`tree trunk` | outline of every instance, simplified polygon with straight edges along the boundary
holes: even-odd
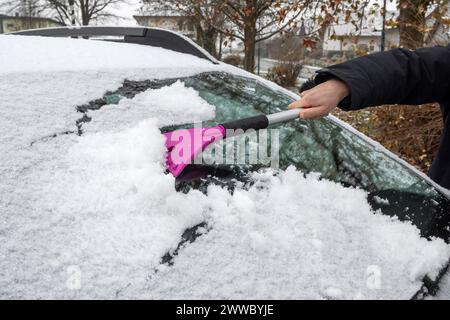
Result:
[[[217,50],[216,46],[218,33],[215,29],[211,27],[207,27],[207,30],[204,30],[202,26],[198,23],[196,24],[197,38],[197,43],[212,55],[217,58],[218,56]]]
[[[78,3],[80,4],[81,18],[81,22],[83,26],[88,26],[91,18],[89,11],[89,5],[88,1],[82,0]]]
[[[86,12],[82,12],[82,25],[84,26],[88,26],[90,21],[90,17],[88,13]]]
[[[203,47],[212,55],[217,58],[218,58],[217,45],[217,37],[218,35],[216,30],[212,28],[208,28],[208,29],[205,33],[205,37],[203,43]]]
[[[204,31],[200,23],[199,22],[195,22],[196,38],[197,43],[201,46],[203,46],[204,32]]]
[[[425,10],[419,10],[422,5],[425,9],[428,5],[428,1],[424,0],[402,0],[400,4],[399,29],[400,35],[400,46],[409,49],[413,50],[423,46],[424,39],[424,35],[422,31],[425,24]]]
[[[244,34],[244,62],[243,62],[245,70],[253,73],[255,66],[255,59],[256,37],[256,20],[251,20],[245,23]]]

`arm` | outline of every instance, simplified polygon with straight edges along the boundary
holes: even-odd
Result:
[[[448,98],[450,90],[450,46],[444,47],[423,48],[414,52],[402,49],[396,49],[391,51],[364,56],[344,63],[326,68],[320,71],[316,77],[317,87],[304,93],[303,99],[291,104],[289,108],[305,108],[304,118],[315,118],[326,115],[338,105],[345,110],[355,110],[367,107],[388,104],[421,104],[431,102],[440,102]],[[341,100],[343,92],[347,94],[346,98]],[[322,96],[330,96],[326,101]]]
[[[351,61],[322,70],[318,75],[316,79],[319,83],[331,76],[335,77],[346,83],[350,90],[350,98],[342,107],[349,110],[353,110],[361,108],[386,104],[421,104],[441,101],[448,97],[450,90],[450,46],[448,47],[437,47],[420,49],[415,52],[403,49],[397,49],[383,53],[379,53],[362,57]]]

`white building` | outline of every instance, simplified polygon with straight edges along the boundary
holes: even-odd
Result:
[[[137,21],[138,25],[143,26],[161,28],[171,30],[182,34],[194,40],[195,40],[197,35],[195,26],[191,17],[187,16],[175,15],[137,15],[132,17]]]
[[[356,26],[351,23],[336,24],[329,27],[325,34],[323,46],[324,55],[333,55],[331,54],[353,51],[360,49],[369,53],[376,52],[381,50],[381,40],[382,18],[378,12],[378,14],[363,20],[361,24],[361,29],[357,30]],[[388,49],[399,45],[400,38],[398,29],[394,28],[386,28],[386,38],[385,47]],[[394,12],[388,12],[386,19],[391,19],[395,17],[396,13]]]
[[[353,52],[360,49],[368,53],[377,52],[381,50],[381,42],[382,18],[380,13],[379,13],[362,21],[362,27],[359,31],[352,23],[346,23],[333,25],[328,28],[325,34],[323,46],[323,54],[329,56],[335,54],[341,54],[344,52]],[[429,30],[429,37],[425,40],[427,45],[448,45],[450,42],[450,37],[449,28],[435,19],[431,10],[427,15],[426,19],[426,23]],[[388,49],[398,47],[400,43],[400,33],[398,28],[386,27],[386,31],[385,48]],[[387,11],[386,20],[393,20],[398,19],[398,11]],[[450,5],[444,18],[447,19],[450,17]]]

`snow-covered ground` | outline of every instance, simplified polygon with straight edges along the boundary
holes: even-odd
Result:
[[[69,39],[0,36],[0,47],[9,48],[0,54],[0,298],[245,298],[294,299],[298,298],[341,299],[410,298],[420,287],[422,277],[426,274],[433,276],[450,257],[450,247],[440,240],[428,241],[420,237],[416,227],[373,212],[364,192],[319,179],[317,175],[304,176],[293,168],[283,172],[266,171],[253,174],[254,184],[251,188],[238,187],[233,195],[217,186],[210,186],[208,195],[195,191],[185,194],[176,192],[174,177],[164,174],[164,140],[158,128],[165,125],[213,118],[215,108],[181,82],[159,89],[150,89],[134,97],[89,113],[92,121],[83,125],[84,135],[76,136],[76,121],[82,116],[75,108],[120,87],[124,79],[148,79],[188,76],[204,71],[234,70],[225,66],[215,66],[201,59],[157,48]],[[159,264],[165,253],[176,249],[184,231],[205,222],[201,235],[195,242],[182,247],[171,266]]]

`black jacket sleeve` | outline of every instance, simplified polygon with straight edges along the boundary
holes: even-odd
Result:
[[[403,49],[396,49],[386,52],[374,54],[351,60],[341,64],[332,66],[319,71],[315,81],[320,83],[334,77],[340,79],[350,87],[350,96],[338,106],[345,110],[353,110],[386,104],[421,104],[448,100],[450,93],[450,46],[442,47],[423,48],[416,51],[411,51]]]

